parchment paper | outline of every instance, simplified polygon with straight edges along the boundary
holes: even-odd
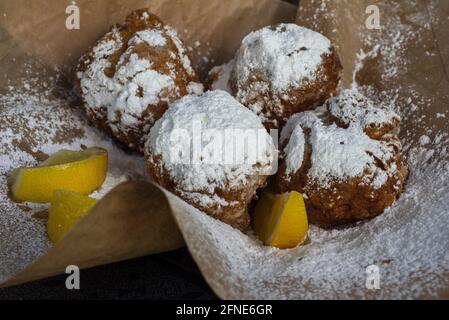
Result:
[[[408,154],[411,173],[405,192],[395,205],[378,218],[343,229],[327,231],[311,226],[311,244],[285,251],[262,246],[251,234],[246,235],[194,209],[166,191],[159,191],[148,183],[129,182],[108,194],[80,224],[57,246],[9,283],[23,282],[61,272],[67,263],[89,266],[180,246],[181,242],[171,215],[178,226],[188,248],[210,286],[219,297],[227,299],[259,298],[303,299],[318,298],[449,298],[449,271],[448,148],[449,144],[447,122],[449,101],[448,66],[448,1],[373,1],[380,8],[381,30],[368,30],[365,25],[367,5],[372,1],[331,1],[303,0],[296,22],[323,32],[336,43],[345,68],[343,86],[357,85],[374,97],[378,95],[396,104],[403,118],[401,135]],[[191,46],[200,39],[202,51],[195,60],[201,71],[230,58],[244,35],[249,31],[276,21],[289,22],[292,18],[292,7],[273,1],[186,1],[169,2],[155,1],[129,1],[124,9],[117,1],[79,2],[85,13],[98,18],[85,20],[87,30],[77,31],[78,38],[72,38],[71,33],[60,29],[64,16],[49,13],[66,7],[55,1],[43,1],[49,5],[15,15],[14,23],[2,24],[11,40],[2,42],[1,46],[25,51],[47,66],[72,64],[85,47],[106,30],[110,23],[119,21],[132,9],[140,7],[145,3],[180,30],[187,29],[184,37]],[[367,288],[367,266],[378,266],[381,287],[377,291]],[[208,51],[210,56],[203,58]]]

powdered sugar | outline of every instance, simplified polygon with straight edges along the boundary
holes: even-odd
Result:
[[[214,80],[211,84],[211,90],[222,90],[231,93],[231,89],[229,84],[229,80],[231,75],[232,70],[234,66],[234,59],[231,59],[229,62],[219,66],[216,66],[210,70],[209,75],[209,77]]]
[[[131,45],[137,44],[141,41],[145,41],[148,45],[153,47],[162,46],[166,45],[166,40],[163,34],[160,30],[154,30],[151,29],[147,30],[136,32],[135,36],[130,39],[128,44]]]
[[[161,157],[163,167],[177,183],[179,189],[196,197],[201,191],[210,194],[214,194],[216,188],[231,190],[245,185],[249,177],[267,172],[272,163],[274,155],[274,143],[262,125],[258,117],[239,103],[226,92],[217,90],[207,92],[200,96],[187,96],[171,105],[165,114],[152,128],[146,147],[147,152],[152,158]],[[257,134],[255,143],[250,142],[243,148],[237,148],[235,139],[244,140],[245,134],[248,130],[252,134]],[[211,202],[210,198],[205,198],[204,202]]]
[[[286,175],[290,176],[296,172],[300,169],[304,160],[305,144],[306,144],[305,139],[304,132],[301,126],[296,126],[293,130],[290,136],[289,142],[284,149],[285,158],[286,164]]]
[[[314,87],[323,87],[330,83],[335,87],[339,81],[339,61],[329,39],[318,33],[295,24],[280,24],[265,27],[251,33],[245,37],[235,55],[234,59],[226,64],[213,68],[209,73],[211,88],[225,90],[232,93],[240,102],[259,116],[267,128],[279,128],[283,126],[288,117],[296,111],[306,110],[309,106],[304,100],[314,95],[317,101],[327,97],[318,97],[319,93]],[[334,59],[336,64],[335,70],[322,71],[328,68],[328,59]]]
[[[419,138],[419,142],[421,146],[425,146],[431,143],[431,139],[426,135],[423,135]]]
[[[394,110],[393,106],[388,106],[382,105],[376,106],[373,101],[362,94],[356,89],[351,89],[343,90],[339,95],[328,100],[326,104],[329,111],[333,116],[340,120],[343,124],[348,125],[351,123],[355,123],[363,128],[367,128],[373,126],[393,125],[395,121],[399,122],[400,118]]]
[[[194,82],[190,82],[188,86],[187,87],[188,93],[192,95],[200,95],[202,94],[204,90],[204,86],[200,83]]]
[[[195,73],[191,65],[191,62],[186,52],[186,50],[177,33],[173,28],[167,25],[165,27],[164,25],[164,30],[176,46],[178,53],[184,68],[192,77]]]
[[[238,86],[246,84],[248,78],[255,74],[261,73],[265,77],[270,80],[272,87],[271,89],[278,93],[284,92],[290,88],[300,85],[303,80],[313,77],[318,67],[322,62],[322,56],[330,52],[331,44],[327,38],[320,34],[313,31],[294,24],[280,24],[274,28],[266,27],[252,33],[245,37],[239,50],[236,56],[235,72]]]
[[[287,123],[287,130],[293,129],[293,139],[290,140],[285,149],[287,162],[287,174],[294,173],[302,166],[303,157],[306,140],[304,138],[303,129],[311,130],[307,142],[312,146],[311,167],[308,172],[309,178],[317,182],[324,188],[329,187],[331,181],[344,181],[356,177],[363,177],[363,182],[371,185],[375,188],[379,188],[387,181],[388,177],[394,175],[397,169],[393,161],[400,146],[399,142],[384,140],[374,140],[364,133],[362,127],[356,122],[350,123],[348,128],[340,128],[335,124],[325,125],[318,116],[324,112],[322,108],[317,111],[310,111],[293,116]],[[281,136],[285,138],[286,132]]]
[[[90,66],[84,73],[78,72],[77,76],[80,80],[80,84],[84,94],[84,98],[86,103],[86,107],[94,110],[98,108],[106,108],[115,103],[116,92],[120,91],[120,85],[104,73],[105,70],[111,67],[111,62],[106,58],[119,50],[123,44],[121,36],[117,29],[114,29],[106,35],[106,39],[98,43],[93,49],[93,62]]]
[[[108,117],[112,122],[116,122],[115,116],[118,111],[133,117],[135,119],[141,117],[142,113],[147,109],[148,105],[157,105],[160,99],[159,95],[163,89],[169,89],[174,87],[174,81],[170,76],[162,74],[156,71],[151,69],[151,62],[145,59],[140,59],[136,53],[131,53],[128,58],[125,53],[118,64],[121,65],[118,69],[115,76],[116,81],[124,84],[117,95],[116,101],[108,110]],[[129,123],[126,116],[123,117],[122,125],[128,125],[134,123],[136,120]],[[126,64],[122,65],[122,62],[128,60]],[[138,89],[142,91],[140,95]]]

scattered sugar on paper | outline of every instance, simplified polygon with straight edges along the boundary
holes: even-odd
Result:
[[[39,219],[38,216],[44,216],[49,205],[39,205],[28,203],[13,203],[7,194],[6,179],[12,169],[22,166],[33,166],[38,163],[37,159],[50,155],[60,149],[80,150],[82,146],[99,146],[107,149],[109,154],[109,169],[106,180],[100,189],[91,195],[96,198],[100,198],[119,183],[131,179],[135,180],[144,178],[145,172],[144,160],[139,156],[127,154],[110,141],[105,135],[88,125],[83,114],[74,109],[70,108],[66,97],[57,98],[53,97],[50,91],[36,90],[37,80],[32,77],[25,79],[22,87],[10,87],[8,93],[0,96],[0,148],[2,152],[0,156],[0,229],[0,282],[11,276],[50,248],[51,244],[47,238],[46,229],[46,219]],[[50,84],[45,85],[51,87],[55,79],[49,79]]]

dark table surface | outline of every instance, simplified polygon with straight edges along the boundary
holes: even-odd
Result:
[[[217,299],[205,281],[186,248],[174,251],[135,259],[84,270],[80,271],[80,290],[68,290],[65,286],[66,275],[59,276],[9,288],[0,289],[0,300],[11,299],[175,299],[189,300],[202,299]]]

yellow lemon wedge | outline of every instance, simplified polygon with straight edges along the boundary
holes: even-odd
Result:
[[[10,176],[8,182],[13,200],[17,202],[22,202],[27,201],[39,203],[47,203],[51,201],[54,191],[59,189],[76,192],[85,195],[89,194],[100,187],[103,183],[106,177],[108,164],[108,155],[107,150],[97,147],[94,147],[79,151],[60,150],[36,167],[22,167],[14,170]]]
[[[59,242],[68,231],[85,216],[96,203],[96,199],[78,194],[73,192],[62,190],[56,190],[53,195],[49,212],[47,227],[48,236],[53,243]]]
[[[276,195],[265,193],[258,202],[255,209],[254,222],[254,228],[257,235],[262,242],[266,245],[284,249],[293,248],[301,244],[307,239],[308,229],[308,222],[304,200],[301,194],[297,192],[291,192],[280,195]]]

